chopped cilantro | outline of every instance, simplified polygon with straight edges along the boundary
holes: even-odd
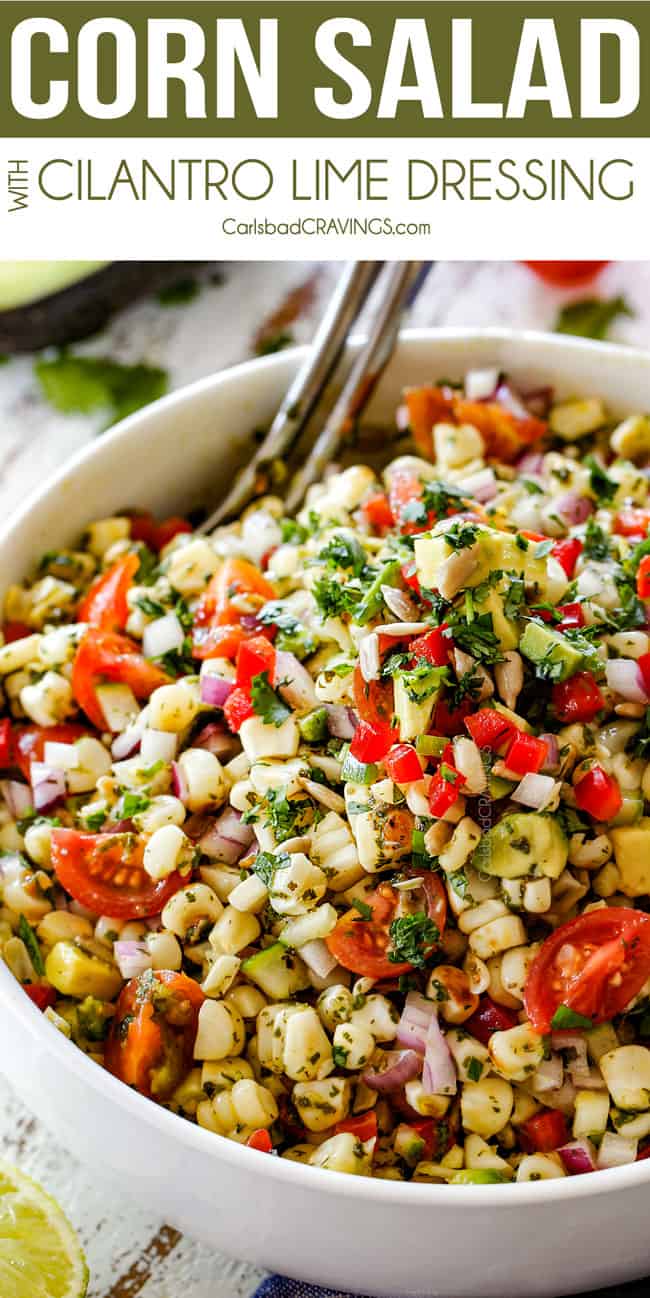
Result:
[[[478,528],[475,524],[464,522],[456,522],[444,534],[444,538],[447,545],[455,551],[460,551],[473,545],[477,539],[478,533]]]
[[[372,919],[373,912],[371,907],[360,899],[356,898],[352,900],[352,905],[359,913],[362,918],[367,921]]]
[[[316,639],[310,630],[305,626],[285,607],[281,601],[269,601],[258,614],[258,619],[265,625],[274,625],[277,629],[275,644],[280,651],[292,653],[301,660],[314,653],[317,647]]]
[[[136,601],[136,606],[148,617],[155,618],[159,618],[165,615],[167,611],[161,603],[147,596],[141,596]]]
[[[609,476],[604,468],[592,454],[585,457],[584,463],[590,472],[590,487],[599,500],[605,502],[611,501],[615,495],[619,485]]]
[[[317,561],[325,564],[332,569],[352,570],[355,576],[360,576],[366,565],[366,556],[362,546],[354,535],[340,532],[334,534],[328,543],[319,553]]]
[[[439,936],[439,930],[433,921],[421,911],[394,919],[390,926],[391,948],[389,952],[389,959],[393,964],[406,962],[416,967],[423,967],[431,948],[435,946]]]
[[[264,852],[258,852],[256,856],[253,868],[254,872],[266,886],[270,890],[272,886],[274,876],[277,869],[285,867],[289,862],[288,854],[284,853],[280,853],[276,854]]]
[[[465,873],[463,870],[457,870],[447,876],[454,892],[460,897],[464,899],[468,893],[469,889],[469,882]]]
[[[577,1028],[582,1029],[590,1029],[593,1025],[592,1020],[574,1011],[568,1006],[561,1004],[554,1013],[551,1023],[552,1030],[560,1030]]]
[[[288,800],[283,789],[270,789],[267,794],[267,817],[277,842],[281,843],[295,835],[297,823],[301,819],[304,807],[302,802]]]
[[[255,713],[262,718],[265,724],[271,724],[277,727],[281,726],[291,714],[291,710],[270,685],[268,672],[264,672],[253,677],[251,683],[251,701]]]
[[[87,828],[92,832],[96,832],[100,830],[104,824],[108,816],[107,809],[100,808],[85,816],[84,821]]]
[[[448,516],[450,512],[460,512],[464,507],[464,495],[461,489],[452,484],[435,480],[424,482],[422,492],[424,505],[427,512],[432,511],[438,520]]]
[[[471,1082],[478,1082],[481,1078],[484,1066],[481,1060],[474,1056],[472,1056],[467,1060],[465,1065],[468,1078]]]
[[[151,660],[156,663],[170,676],[175,677],[194,674],[195,667],[192,652],[192,639],[185,635],[181,649],[170,649],[165,653]]]
[[[506,617],[513,620],[520,616],[525,599],[525,585],[523,577],[519,576],[514,573],[508,573],[508,584],[504,599],[504,613]]]
[[[312,592],[319,610],[324,618],[339,617],[345,613],[352,613],[362,597],[360,589],[349,584],[345,584],[336,579],[323,576],[317,580],[312,588]]]
[[[34,930],[24,915],[25,914],[21,914],[19,919],[18,928],[18,935],[26,947],[32,964],[37,975],[41,978],[45,973],[45,967],[37,938]]]
[[[308,535],[307,530],[293,519],[289,518],[282,518],[280,521],[280,527],[283,544],[299,544],[305,541]]]
[[[501,661],[503,656],[501,652],[499,641],[494,631],[491,613],[476,615],[469,624],[463,615],[456,611],[450,615],[449,622],[451,636],[455,645],[480,662],[486,664],[494,664]]]
[[[136,792],[127,791],[123,793],[121,801],[121,819],[129,819],[139,813],[146,811],[150,805],[150,797]]]
[[[585,529],[583,554],[588,558],[600,561],[607,559],[610,555],[610,542],[608,536],[596,521],[590,516]]]

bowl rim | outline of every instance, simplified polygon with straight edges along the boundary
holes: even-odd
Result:
[[[329,1171],[318,1176],[319,1169],[285,1159],[265,1155],[202,1128],[141,1096],[94,1062],[50,1024],[45,1027],[42,1014],[23,992],[8,968],[0,960],[0,1000],[49,1053],[54,1053],[62,1069],[69,1069],[102,1100],[119,1106],[126,1114],[178,1146],[216,1157],[241,1170],[264,1175],[314,1192],[388,1204],[428,1207],[486,1207],[549,1203],[604,1194],[646,1183],[650,1180],[650,1160],[601,1171],[594,1179],[566,1176],[535,1182],[461,1186],[393,1181]],[[88,461],[127,441],[159,414],[190,403],[197,397],[260,373],[271,374],[301,360],[308,348],[301,345],[264,358],[255,358],[213,373],[181,388],[123,420],[101,438],[83,447],[54,474],[34,489],[0,527],[0,546],[18,531],[44,498]],[[551,334],[542,331],[501,328],[457,328],[419,328],[404,330],[399,341],[406,346],[423,342],[512,343],[549,352],[569,350],[596,358],[606,352],[625,366],[649,363],[650,351],[638,347]],[[348,345],[357,349],[361,339],[355,335]]]

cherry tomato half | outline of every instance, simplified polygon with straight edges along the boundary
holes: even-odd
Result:
[[[413,966],[406,962],[396,963],[389,958],[391,946],[390,929],[400,898],[399,893],[386,882],[364,898],[372,914],[367,919],[354,907],[343,915],[326,941],[331,953],[343,967],[361,975],[377,979],[396,977],[411,970]],[[441,934],[446,926],[447,900],[444,887],[437,875],[428,872],[424,877],[422,888],[426,912]],[[417,896],[411,893],[415,906]]]
[[[523,264],[530,268],[539,278],[552,285],[568,287],[584,284],[595,277],[609,263],[605,261],[552,261],[524,261]]]
[[[47,743],[57,743],[70,745],[90,733],[88,726],[70,723],[64,723],[54,726],[44,727],[33,725],[26,725],[15,727],[11,736],[9,744],[10,763],[19,767],[26,779],[30,782],[32,761],[43,762]]]
[[[551,1030],[553,1017],[559,1006],[563,1005],[597,1024],[607,1021],[623,1010],[640,990],[650,974],[650,916],[631,908],[613,907],[584,914],[561,926],[545,940],[530,968],[525,989],[525,1008],[534,1030],[544,1034]]]
[[[557,717],[562,723],[589,722],[605,707],[605,700],[597,683],[591,672],[586,671],[577,673],[565,681],[556,683],[552,690],[552,702]]]
[[[51,838],[52,864],[59,882],[72,897],[95,914],[124,919],[139,919],[159,914],[166,902],[184,883],[178,872],[161,881],[154,882],[142,867],[143,846],[132,833],[92,834],[64,828],[53,828]]]
[[[139,558],[134,554],[126,554],[93,582],[80,604],[77,611],[78,621],[103,630],[112,631],[120,631],[124,629],[130,612],[127,600],[127,595],[139,566]]]
[[[192,1067],[199,1012],[206,997],[197,982],[183,974],[166,970],[148,971],[129,981],[120,993],[105,1048],[105,1065],[110,1072],[148,1097],[161,1102],[170,1096]]]
[[[160,668],[148,660],[140,653],[136,644],[127,637],[113,632],[91,628],[81,640],[74,659],[72,674],[72,689],[75,700],[96,727],[101,730],[107,729],[106,722],[96,696],[96,686],[103,679],[128,685],[138,699],[147,699],[154,690],[169,683],[170,679]]]

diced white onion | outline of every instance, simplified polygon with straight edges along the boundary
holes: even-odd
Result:
[[[600,1145],[597,1158],[597,1169],[601,1170],[632,1163],[636,1160],[638,1149],[638,1141],[632,1140],[617,1133],[605,1132]]]
[[[511,795],[512,799],[521,804],[540,811],[549,804],[554,795],[556,787],[556,782],[551,776],[528,772],[521,780]]]
[[[612,659],[607,662],[605,667],[607,683],[609,687],[628,701],[635,702],[647,703],[649,699],[638,664],[633,659]]]
[[[146,729],[141,736],[140,754],[144,767],[150,766],[159,761],[167,763],[173,761],[176,756],[178,741],[178,736],[170,732],[165,732],[152,729]]]
[[[148,624],[143,631],[142,646],[144,655],[149,658],[157,658],[171,651],[182,647],[184,639],[184,631],[175,613],[171,612]]]
[[[44,749],[44,761],[48,766],[65,771],[77,767],[79,763],[79,753],[76,745],[52,742],[46,742]]]
[[[477,401],[486,399],[494,394],[499,382],[499,370],[487,368],[468,371],[465,378],[465,395],[468,400]]]
[[[323,939],[315,939],[300,947],[300,956],[308,967],[313,972],[320,978],[327,978],[337,964],[337,960],[332,955]]]
[[[370,632],[362,638],[359,644],[359,665],[364,681],[370,682],[378,679],[380,674],[379,636],[374,632]]]

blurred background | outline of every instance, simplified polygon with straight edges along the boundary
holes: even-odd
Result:
[[[166,392],[241,360],[309,340],[342,266],[338,262],[180,263],[105,263],[0,262],[0,509],[9,510],[75,450],[124,415]],[[532,327],[613,339],[650,348],[650,262],[442,262],[434,265],[408,321],[412,325]]]

